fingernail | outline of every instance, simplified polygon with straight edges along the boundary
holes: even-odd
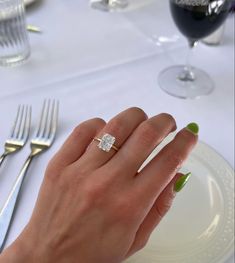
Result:
[[[184,187],[187,183],[192,174],[190,173],[188,173],[184,175],[179,178],[176,182],[174,187],[174,191],[176,192],[180,192]]]
[[[193,134],[198,135],[199,131],[199,125],[196,123],[191,123],[189,124],[188,124],[186,128],[187,128],[187,130],[193,133]]]

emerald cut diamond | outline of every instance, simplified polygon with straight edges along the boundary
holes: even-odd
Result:
[[[99,148],[106,152],[109,152],[113,146],[115,142],[115,137],[114,137],[109,134],[105,134],[101,139],[98,145]]]

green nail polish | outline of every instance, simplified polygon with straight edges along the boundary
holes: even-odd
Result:
[[[184,175],[179,178],[176,182],[174,187],[174,191],[176,192],[180,192],[184,187],[188,181],[192,174],[190,173],[188,173]]]
[[[194,134],[197,135],[199,132],[199,125],[196,123],[191,123],[189,124],[188,124],[186,128],[188,129],[186,130],[188,130]]]

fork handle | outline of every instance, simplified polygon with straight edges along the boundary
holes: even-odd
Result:
[[[8,154],[3,153],[0,157],[0,167],[1,165],[2,164],[4,160],[7,155]]]
[[[22,185],[27,172],[31,162],[34,156],[33,155],[29,155],[24,164],[19,175],[18,176],[10,193],[3,207],[0,211],[0,252],[2,251],[4,246],[8,231],[12,221],[13,216],[19,196]]]

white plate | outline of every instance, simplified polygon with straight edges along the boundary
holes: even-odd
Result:
[[[185,165],[184,172],[191,171],[193,175],[188,184],[181,193],[177,194],[176,200],[172,209],[153,234],[146,248],[126,261],[126,263],[222,263],[231,256],[234,250],[234,171],[224,159],[211,148],[203,143],[200,142]]]
[[[36,1],[38,0],[24,0],[25,6],[27,6],[35,2]]]

